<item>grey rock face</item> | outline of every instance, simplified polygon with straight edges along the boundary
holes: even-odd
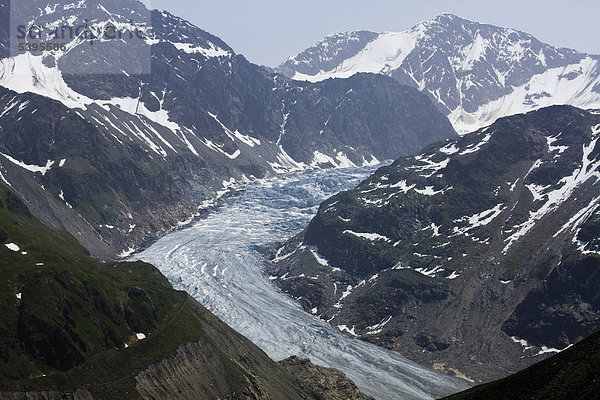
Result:
[[[74,392],[37,391],[25,392],[0,392],[0,399],[5,400],[94,400],[94,398],[87,390],[78,390]]]

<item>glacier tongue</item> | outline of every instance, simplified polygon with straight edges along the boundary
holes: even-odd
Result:
[[[315,363],[343,370],[365,392],[380,399],[432,399],[467,388],[468,384],[416,364],[394,353],[359,340],[347,337],[325,322],[303,311],[296,302],[279,291],[269,281],[263,270],[266,260],[260,250],[271,244],[288,238],[302,229],[316,212],[320,202],[339,191],[351,188],[372,171],[373,166],[354,169],[334,169],[292,174],[277,180],[269,180],[250,187],[242,194],[227,201],[225,206],[190,228],[169,234],[143,252],[133,257],[155,264],[166,275],[176,288],[186,290],[225,322],[249,338],[275,359],[282,359],[292,355],[310,358]]]

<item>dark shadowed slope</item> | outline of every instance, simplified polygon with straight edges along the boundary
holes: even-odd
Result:
[[[558,354],[504,379],[481,385],[467,391],[444,398],[448,400],[502,400],[506,399],[523,400],[555,400],[578,399],[597,399],[600,395],[600,333],[595,333],[572,347]]]

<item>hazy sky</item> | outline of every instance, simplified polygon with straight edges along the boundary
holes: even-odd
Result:
[[[517,0],[489,1],[459,0],[454,1],[442,0],[371,0],[221,0],[217,1],[187,0],[144,0],[145,4],[151,2],[152,8],[169,11],[188,20],[203,29],[221,38],[235,50],[254,63],[275,66],[290,56],[303,50],[332,32],[366,29],[376,31],[404,31],[423,21],[445,12],[450,12],[468,19],[521,30],[530,33],[542,41],[556,46],[573,48],[583,52],[600,54],[600,35],[598,19],[600,15],[600,0],[543,1]]]

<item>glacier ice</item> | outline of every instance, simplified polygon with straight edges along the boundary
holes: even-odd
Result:
[[[155,264],[178,289],[185,290],[224,321],[258,345],[271,357],[277,360],[293,355],[310,358],[316,364],[341,369],[365,392],[380,399],[432,399],[467,388],[467,383],[421,366],[393,352],[347,336],[324,321],[303,311],[296,302],[278,290],[264,273],[263,268],[267,261],[263,254],[265,248],[292,236],[305,227],[324,199],[340,191],[352,188],[369,173],[373,171],[374,167],[320,170],[290,174],[249,186],[243,193],[227,200],[225,205],[191,227],[168,234],[149,248],[133,257]]]

